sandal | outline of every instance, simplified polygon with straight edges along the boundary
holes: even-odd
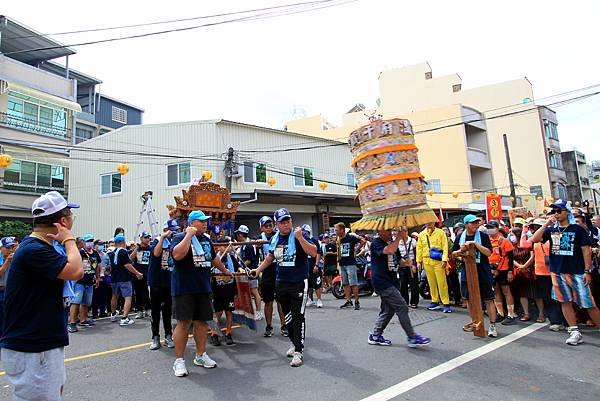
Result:
[[[530,321],[530,316],[528,314],[524,314],[526,315],[522,315],[524,316],[520,318],[520,321],[527,322],[525,321]]]
[[[545,316],[541,316],[535,321],[538,323],[544,323],[546,321],[546,317]]]
[[[466,332],[472,332],[475,330],[476,324],[475,322],[472,322],[465,324],[462,329]]]

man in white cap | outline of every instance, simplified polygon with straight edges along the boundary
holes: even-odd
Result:
[[[51,191],[37,198],[32,205],[33,232],[23,240],[13,255],[10,268],[10,273],[7,278],[4,305],[5,318],[3,335],[0,341],[3,365],[7,376],[14,388],[14,400],[60,400],[66,377],[64,362],[64,348],[69,342],[66,328],[65,301],[63,294],[64,280],[80,280],[83,276],[83,263],[73,235],[71,231],[74,219],[71,210],[80,206],[68,203],[57,191]]]
[[[244,244],[238,248],[238,255],[248,269],[255,269],[258,265],[258,260],[254,246],[250,244]],[[256,278],[249,281],[250,292],[252,297],[254,298],[255,306],[255,320],[262,320],[263,316],[261,309],[262,300],[258,289],[259,285],[258,279]],[[245,225],[240,225],[234,233],[237,242],[249,242],[249,228]]]

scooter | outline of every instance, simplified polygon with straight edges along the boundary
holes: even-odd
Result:
[[[364,266],[359,266],[357,272],[359,295],[372,295],[374,291],[371,281],[371,269],[369,269]],[[341,275],[338,275],[333,278],[331,286],[331,291],[334,297],[338,299],[345,299],[344,291],[342,283]]]

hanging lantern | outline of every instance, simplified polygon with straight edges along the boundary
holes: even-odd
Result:
[[[202,180],[205,181],[210,181],[210,178],[211,180],[213,174],[212,173],[210,170],[204,170],[202,173]]]
[[[323,191],[325,191],[328,186],[329,185],[325,182],[321,182],[319,185],[320,189]]]
[[[481,199],[481,195],[480,193],[476,193],[475,195],[474,193],[474,198],[478,200]]]
[[[427,191],[427,194],[428,196],[432,196],[434,193],[434,191],[430,189],[430,190]]]
[[[271,187],[273,187],[277,182],[275,178],[273,177],[269,177],[267,180],[267,184]]]
[[[509,200],[510,202],[514,202],[515,200],[515,198],[511,196],[510,195]]]
[[[547,200],[550,204],[554,202],[556,200],[552,197],[548,197],[550,198],[547,198]]]
[[[523,201],[527,203],[528,201],[529,203],[529,197],[525,197],[524,196]]]
[[[453,198],[458,198],[459,194],[458,192],[455,192],[452,194]]]
[[[578,201],[576,201],[575,204],[575,206],[579,207],[581,203]]]
[[[6,154],[0,154],[0,167],[5,168],[9,167],[12,163],[12,158],[10,155]]]
[[[128,173],[129,171],[129,165],[125,163],[122,163],[117,166],[117,171],[120,175],[124,175]]]
[[[542,196],[538,196],[536,199],[539,201],[542,201],[543,199],[543,197]]]

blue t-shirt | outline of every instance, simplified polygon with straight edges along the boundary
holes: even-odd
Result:
[[[583,274],[586,268],[581,247],[591,245],[591,241],[585,229],[575,224],[572,224],[564,228],[554,227],[546,228],[542,238],[542,242],[550,241],[550,252],[549,256],[550,262],[550,271],[554,273]]]
[[[66,256],[60,254],[50,245],[43,241],[33,237],[25,237],[15,252],[8,273],[4,301],[4,328],[0,346],[14,351],[38,353],[61,347],[67,346],[69,342],[66,328],[65,313],[63,302],[63,289],[64,281],[57,277],[68,262]]]
[[[294,234],[292,232],[288,235],[279,235],[277,244],[274,250],[270,252],[274,257],[277,264],[276,273],[276,282],[299,283],[308,278],[309,269],[308,266],[308,256],[297,239],[294,237],[295,245],[295,255],[287,255],[289,236]]]
[[[393,255],[388,255],[383,252],[388,243],[387,243],[377,236],[371,243],[371,262],[372,276],[371,278],[373,286],[376,291],[382,291],[392,286],[398,288],[399,284],[397,277],[397,268],[394,262]]]
[[[136,253],[136,257],[134,267],[141,273],[145,276],[147,276],[148,271],[151,257],[152,253],[151,252],[151,246],[145,247],[139,246]]]
[[[172,275],[172,287],[171,285],[172,297],[190,294],[207,294],[212,292],[211,283],[211,274],[212,261],[216,255],[213,245],[209,238],[204,235],[196,236],[204,251],[204,255],[196,255],[192,245],[183,259],[179,261],[174,260],[174,267]],[[186,234],[184,233],[179,233],[173,239],[171,243],[171,251],[182,241]]]
[[[154,254],[155,243],[150,249],[151,255],[148,273],[148,285],[152,288],[170,288],[171,284],[174,261],[171,255],[170,248],[163,248],[160,256],[155,258]]]
[[[340,266],[347,266],[356,265],[357,263],[355,255],[355,250],[356,246],[362,241],[356,234],[352,233],[347,233],[340,241],[340,248],[339,253],[340,257],[339,262]]]
[[[125,265],[131,263],[128,252],[123,248],[116,248],[115,251],[109,254],[110,261],[111,267],[111,282],[114,283],[123,282],[127,282],[132,281],[133,276],[131,274],[126,268]],[[116,260],[115,264],[115,254],[117,254]]]
[[[83,278],[77,281],[77,284],[88,286],[94,285],[97,269],[100,269],[101,258],[97,251],[94,250],[90,253],[83,249],[80,249],[80,254],[82,258],[84,274]]]
[[[480,262],[476,263],[478,275],[482,275],[488,282],[493,283],[493,276],[489,262],[488,257],[476,250],[476,257]],[[479,236],[480,234],[481,245],[493,252],[493,247],[489,235],[480,231]],[[460,281],[467,283],[467,277],[466,266],[464,266],[460,274]],[[460,250],[460,237],[457,237],[452,248],[452,252]],[[465,242],[472,241],[476,239],[475,235],[469,235],[465,234]]]

